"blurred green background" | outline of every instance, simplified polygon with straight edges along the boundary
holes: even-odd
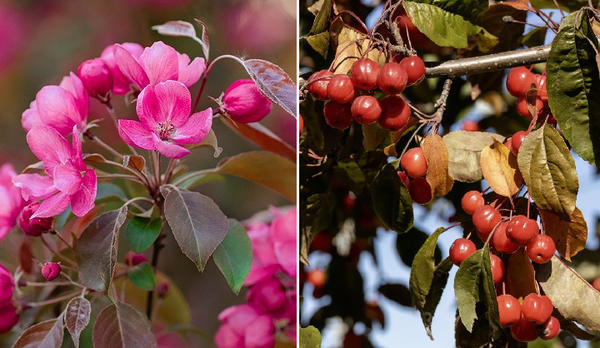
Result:
[[[118,42],[136,42],[148,47],[153,41],[160,40],[193,57],[201,54],[201,48],[190,39],[162,37],[150,30],[150,26],[172,20],[184,20],[192,22],[195,17],[204,21],[208,27],[213,58],[221,54],[233,54],[245,57],[260,58],[276,62],[294,79],[296,68],[296,3],[292,0],[211,1],[173,0],[88,0],[84,1],[36,0],[0,0],[0,148],[0,163],[11,162],[18,172],[36,160],[27,148],[24,131],[21,127],[21,115],[41,87],[48,84],[58,84],[63,76],[76,69],[83,60],[99,56],[105,46]],[[170,236],[158,266],[179,285],[190,304],[193,325],[212,336],[219,326],[217,314],[226,307],[246,301],[243,294],[236,296],[232,293],[212,261],[202,275],[179,250]],[[199,187],[199,191],[212,197],[229,217],[244,220],[272,205],[278,206],[288,204],[281,196],[256,185],[242,180],[228,178],[224,181]],[[224,126],[219,120],[213,125],[220,145],[224,150],[219,158],[214,159],[209,148],[199,148],[186,159],[186,165],[196,169],[212,167],[222,158],[257,148]],[[213,106],[207,96],[218,97],[230,83],[245,76],[243,68],[230,60],[218,63],[211,74],[200,108]],[[263,123],[286,141],[295,146],[296,124],[294,119],[275,106]],[[123,144],[108,119],[101,122],[101,128],[95,132],[112,145],[123,150]],[[117,96],[113,101],[118,116],[131,118],[135,113],[134,107],[126,105],[122,98]],[[106,116],[103,106],[96,99],[91,99],[90,119],[102,118]],[[6,261],[18,247],[5,244],[12,238],[7,238],[2,246],[0,258]],[[194,97],[198,88],[197,84],[190,89]],[[201,340],[193,346],[206,346]],[[90,145],[83,150],[94,150]]]

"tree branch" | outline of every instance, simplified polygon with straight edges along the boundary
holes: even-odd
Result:
[[[518,66],[525,66],[546,61],[550,51],[550,45],[545,46],[540,46],[524,49],[510,51],[474,57],[446,61],[436,66],[426,68],[426,77],[452,77],[470,74],[478,74],[495,71]]]

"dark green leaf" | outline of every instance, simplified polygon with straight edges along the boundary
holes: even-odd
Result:
[[[79,278],[81,283],[87,287],[99,291],[106,291],[109,287],[115,270],[118,247],[118,238],[120,229],[127,217],[127,206],[123,206],[121,209],[108,212],[95,219],[81,235],[76,244],[76,253],[79,264]]]
[[[578,179],[574,161],[568,148],[558,131],[549,125],[544,126],[530,133],[524,140],[519,150],[518,157],[518,167],[529,189],[529,193],[539,208],[551,211],[568,221],[575,208],[578,188]]]
[[[330,36],[329,32],[325,31],[317,34],[309,35],[303,37],[312,48],[317,52],[323,56],[326,56],[330,43],[329,44]]]
[[[556,2],[560,5],[562,9],[569,11],[573,11],[577,10],[583,6],[587,6],[588,2],[587,0],[557,0]],[[555,0],[531,0],[531,5],[535,8],[540,9],[553,8],[557,8],[556,5]]]
[[[415,2],[422,3],[430,4],[436,6],[445,10],[452,13],[459,15],[472,22],[477,23],[481,14],[488,8],[489,1],[485,0],[415,0]]]
[[[41,322],[26,329],[19,337],[12,347],[13,348],[58,348],[62,346],[64,331],[64,324],[62,316],[61,317]]]
[[[521,43],[526,46],[531,47],[539,46],[544,44],[547,31],[548,27],[540,27],[532,30],[526,34],[521,38]]]
[[[410,267],[413,263],[416,254],[421,248],[430,235],[414,227],[404,234],[397,235],[396,240],[396,249],[403,263]],[[435,263],[440,262],[442,254],[439,245],[435,247],[434,259]]]
[[[128,273],[128,277],[131,282],[142,290],[149,291],[153,290],[155,286],[155,282],[154,273],[152,267],[147,263],[143,263],[131,269]]]
[[[305,328],[300,328],[300,334],[299,332],[300,340],[300,348],[321,348],[321,335],[317,328],[313,326],[309,326]]]
[[[393,166],[387,163],[377,175],[373,181],[370,188],[373,204],[373,210],[382,222],[389,228],[399,233],[403,233],[409,230],[413,224],[413,217],[412,202],[407,189],[401,182]]]
[[[416,27],[431,40],[438,45],[444,47],[467,48],[468,44],[469,38],[474,38],[480,51],[485,53],[498,44],[498,39],[483,28],[471,23],[460,16],[444,10],[436,6],[408,1],[404,1],[403,5],[408,15]],[[447,29],[452,27],[452,31]]]
[[[463,182],[473,182],[481,180],[483,178],[480,166],[480,156],[482,149],[494,143],[494,139],[502,142],[505,138],[500,135],[492,133],[480,132],[455,131],[446,134],[443,138],[448,150],[449,160],[449,174],[453,179]]]
[[[584,160],[597,165],[600,161],[600,82],[596,51],[598,47],[598,41],[588,22],[589,17],[585,11],[578,14],[574,13],[565,18],[562,23],[559,32],[554,39],[547,63],[547,88],[550,107],[565,137],[574,149]]]
[[[129,243],[131,249],[137,253],[143,252],[151,246],[158,236],[162,227],[162,219],[152,219],[139,217],[135,217],[129,221],[126,228],[125,235]]]
[[[223,240],[227,234],[229,222],[227,218],[213,200],[199,193],[184,190],[174,189],[169,192],[166,188],[162,187],[161,192],[165,198],[164,209],[165,217],[182,252],[191,260],[195,263],[199,271],[203,271],[208,260],[218,246]]]
[[[67,304],[64,321],[65,321],[66,327],[72,338],[75,347],[79,347],[79,339],[82,331],[86,328],[89,323],[91,314],[91,305],[89,301],[82,297],[75,297]]]
[[[384,284],[379,286],[378,291],[387,298],[401,305],[409,307],[412,305],[410,291],[406,285],[402,284],[394,284],[390,283],[388,284]]]
[[[229,229],[225,238],[221,244],[216,248],[213,259],[232,290],[238,294],[250,270],[250,266],[252,259],[252,246],[249,238],[244,228],[237,220],[229,219]]]
[[[99,314],[96,320],[93,330],[93,342],[95,348],[155,348],[157,345],[149,322],[144,315],[134,308],[127,304],[119,302],[105,307]]]

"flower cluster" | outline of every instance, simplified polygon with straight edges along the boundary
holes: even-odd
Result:
[[[17,309],[12,300],[13,293],[15,288],[15,282],[9,270],[2,265],[0,265],[0,334],[7,332],[18,322],[19,316],[17,313]]]
[[[245,282],[249,288],[246,295],[247,304],[231,307],[222,312],[219,317],[222,325],[214,338],[218,348],[269,348],[274,346],[276,337],[286,337],[291,341],[295,341],[296,333],[296,287],[295,283],[296,271],[296,209],[291,209],[284,213],[276,209],[272,209],[273,219],[271,223],[267,223],[259,221],[247,224],[246,228],[252,243],[253,257],[250,273]]]

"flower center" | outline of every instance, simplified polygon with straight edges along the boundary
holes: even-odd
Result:
[[[156,130],[160,139],[164,141],[169,140],[174,132],[175,131],[175,127],[169,122],[161,122],[157,124]]]

